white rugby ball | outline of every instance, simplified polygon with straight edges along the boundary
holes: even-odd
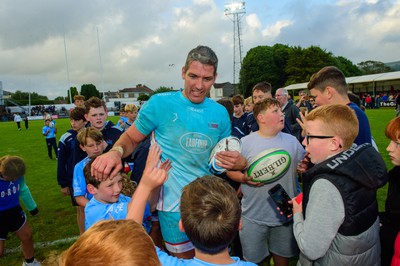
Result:
[[[55,124],[52,120],[49,124],[50,129],[51,128],[54,128],[55,126]]]
[[[271,183],[281,178],[288,170],[290,166],[291,162],[291,158],[290,154],[286,151],[282,149],[275,149],[268,149],[260,153],[253,158],[249,163],[249,167],[247,171],[248,176],[252,178],[250,179],[255,182]]]
[[[226,169],[221,167],[217,165],[217,161],[215,157],[218,152],[223,151],[237,151],[241,152],[241,142],[238,138],[233,136],[229,136],[220,140],[213,149],[210,155],[209,162],[209,167],[211,172],[215,174],[220,174],[226,171]]]

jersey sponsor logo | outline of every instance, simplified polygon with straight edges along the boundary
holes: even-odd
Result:
[[[191,153],[198,154],[206,152],[211,148],[212,141],[211,138],[204,134],[195,132],[191,132],[184,134],[180,139],[180,144],[183,149]]]

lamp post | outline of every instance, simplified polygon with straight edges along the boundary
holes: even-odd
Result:
[[[242,54],[241,31],[241,25],[240,20],[242,16],[246,13],[245,8],[245,1],[234,1],[229,4],[225,4],[225,15],[230,18],[233,22],[233,42],[234,46],[233,59],[233,83],[238,84],[239,79],[239,75],[242,62]]]

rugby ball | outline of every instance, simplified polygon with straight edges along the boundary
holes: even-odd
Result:
[[[282,149],[268,149],[260,153],[253,158],[249,163],[247,174],[251,179],[254,182],[271,183],[281,178],[288,170],[290,166],[291,162],[291,158],[290,154],[286,151]]]
[[[49,124],[50,129],[51,128],[54,128],[55,126],[55,124],[52,120]]]
[[[215,174],[219,174],[223,173],[227,170],[217,165],[218,160],[215,157],[218,152],[223,151],[236,151],[241,152],[241,140],[236,137],[230,136],[220,140],[215,146],[212,151],[210,155],[209,162],[209,167],[211,172]]]

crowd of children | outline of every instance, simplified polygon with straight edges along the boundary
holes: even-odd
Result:
[[[209,47],[199,46],[191,51],[182,70],[185,86],[183,91],[158,96],[146,103],[139,115],[136,105],[126,105],[121,111],[121,118],[116,125],[107,120],[107,111],[104,101],[95,97],[85,100],[76,96],[76,107],[70,110],[71,129],[61,136],[56,154],[58,159],[57,178],[62,194],[71,197],[72,203],[77,209],[77,223],[81,234],[77,241],[60,256],[60,265],[251,265],[267,263],[272,259],[277,266],[289,265],[289,261],[297,259],[300,265],[400,265],[400,218],[399,214],[400,187],[397,181],[400,163],[400,118],[392,119],[384,132],[391,141],[387,149],[394,167],[388,174],[383,159],[372,145],[368,118],[348,97],[344,75],[336,67],[325,67],[312,76],[308,88],[319,107],[314,106],[303,91],[297,106],[291,99],[280,100],[285,91],[273,98],[271,83],[262,82],[255,85],[250,100],[236,94],[225,108],[204,97],[216,78],[217,57]],[[4,249],[4,242],[9,232],[14,232],[21,241],[25,265],[41,265],[34,257],[32,233],[19,202],[20,198],[32,215],[37,214],[38,209],[25,183],[25,164],[22,158],[15,156],[0,157],[0,257]],[[284,172],[270,181],[260,182],[250,176],[248,169],[258,156],[278,149],[288,155]],[[206,161],[214,144],[231,133],[241,140],[241,152],[226,150],[216,154],[217,164],[228,170],[220,177],[210,176]],[[57,130],[54,122],[47,117],[42,132],[46,139],[49,159],[53,149],[57,149],[55,134]],[[270,192],[278,183],[287,193],[292,212],[282,212]],[[388,179],[389,185],[385,212],[378,214],[377,189],[385,185]],[[157,240],[151,232],[156,206],[160,213],[163,242]],[[288,100],[293,108],[298,108],[300,118],[288,125],[283,112]],[[134,162],[127,172],[139,173],[134,186],[122,167],[124,162]],[[206,80],[206,84],[197,89],[196,77]],[[303,129],[300,135],[291,131],[294,127]],[[300,107],[307,108],[306,112],[300,113]],[[277,174],[266,166],[264,170]]]

